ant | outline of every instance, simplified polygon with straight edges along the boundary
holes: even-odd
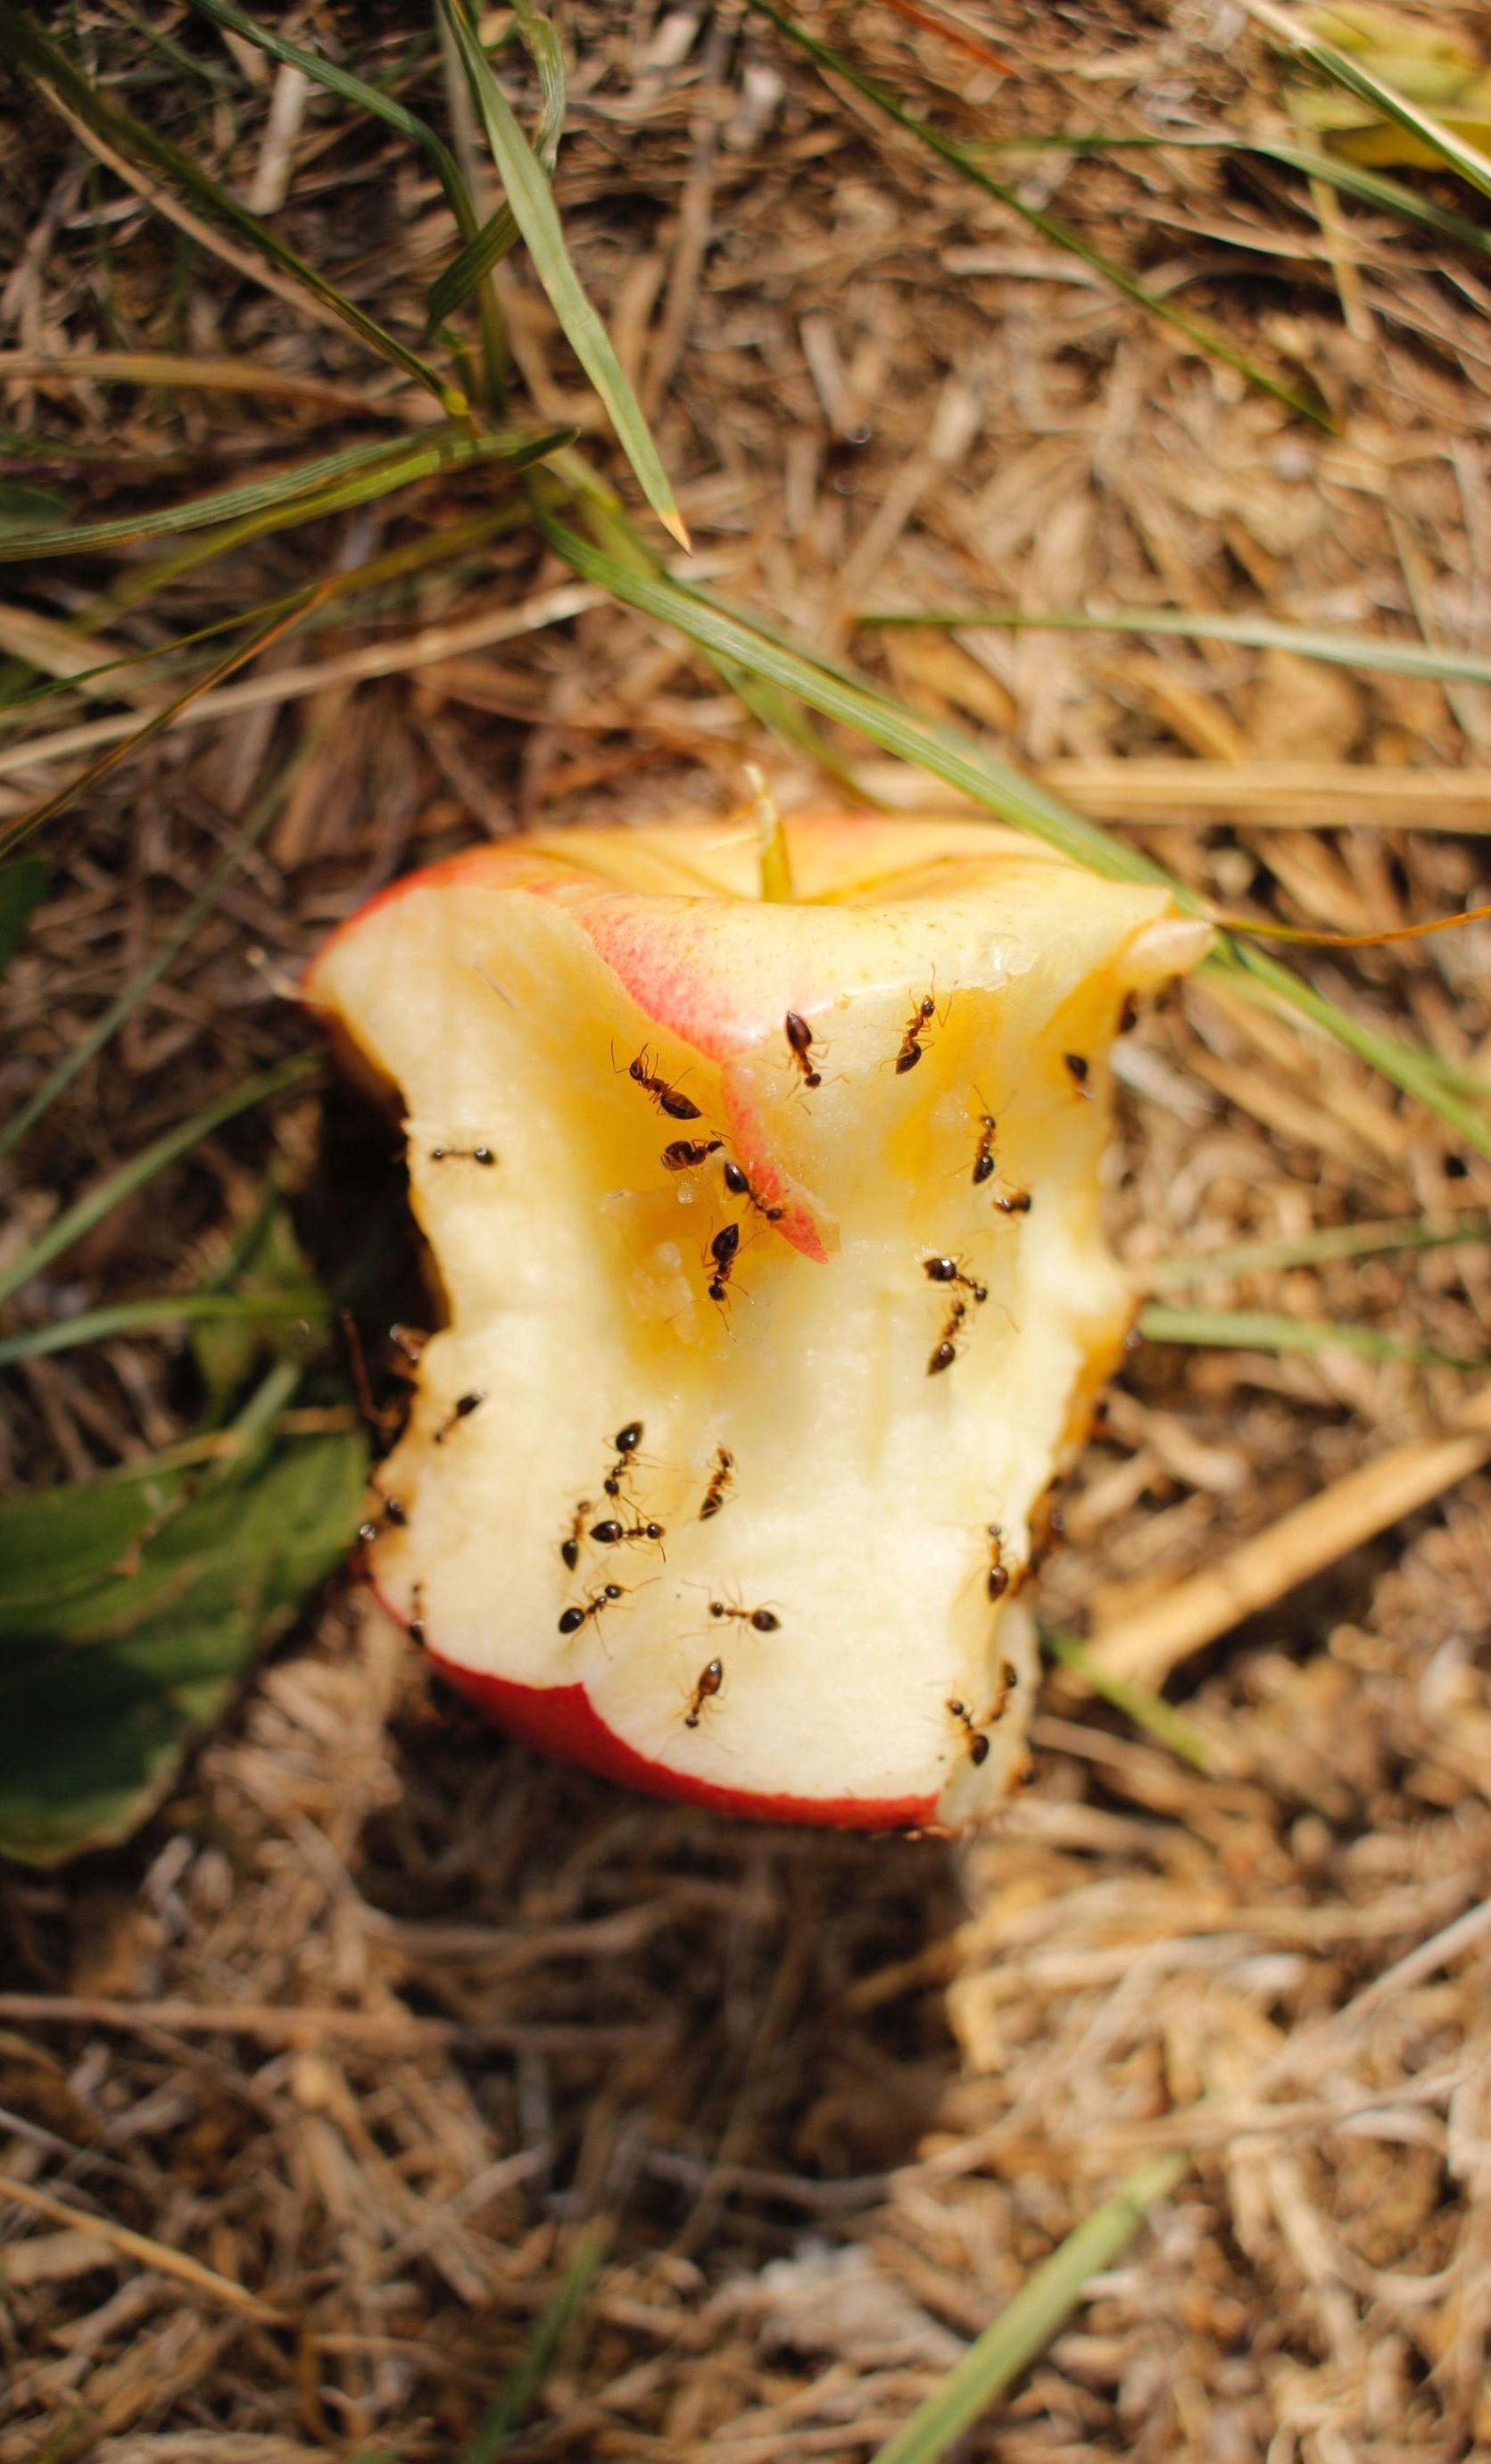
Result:
[[[423,1648],[427,1645],[428,1637],[424,1615],[423,1584],[415,1583],[410,1595],[410,1613],[406,1621],[406,1632],[416,1646]]]
[[[1085,1056],[1076,1052],[1067,1052],[1063,1055],[1063,1064],[1078,1093],[1087,1099],[1091,1100],[1092,1090],[1089,1084],[1090,1065]]]
[[[762,1607],[749,1610],[742,1606],[712,1598],[709,1604],[709,1614],[715,1619],[733,1618],[747,1623],[757,1632],[768,1633],[779,1630],[780,1619],[772,1610]]]
[[[469,1159],[483,1167],[493,1167],[498,1159],[494,1150],[485,1143],[479,1143],[469,1149],[459,1149],[436,1145],[430,1151],[430,1161],[441,1162],[448,1159]]]
[[[990,1739],[981,1731],[961,1701],[955,1698],[949,1700],[946,1706],[950,1714],[959,1721],[967,1737],[970,1760],[977,1767],[987,1759],[990,1749]]]
[[[671,1143],[662,1152],[661,1160],[668,1172],[678,1173],[697,1167],[721,1147],[724,1141],[716,1136],[706,1140],[681,1139]]]
[[[699,1513],[699,1520],[712,1519],[720,1510],[733,1479],[735,1465],[733,1455],[721,1444],[716,1450],[715,1462]]]
[[[968,1303],[959,1297],[954,1300],[940,1337],[929,1359],[927,1373],[930,1376],[951,1368],[957,1355],[957,1338],[968,1313]]]
[[[706,1701],[719,1694],[723,1683],[724,1674],[721,1661],[716,1657],[707,1663],[693,1687],[684,1724],[688,1728],[696,1728],[699,1725],[703,1705]]]
[[[562,1561],[571,1572],[578,1566],[581,1534],[585,1516],[592,1508],[593,1501],[581,1498],[577,1504],[568,1533],[559,1546]]]
[[[604,1608],[624,1595],[623,1588],[612,1581],[603,1585],[584,1605],[573,1605],[563,1611],[558,1622],[558,1630],[561,1636],[572,1636],[580,1630],[587,1619],[599,1619]]]
[[[663,1113],[679,1122],[701,1118],[700,1108],[687,1096],[651,1069],[648,1047],[645,1046],[628,1066],[626,1074],[649,1095]]]
[[[992,1522],[987,1528],[991,1548],[990,1561],[986,1576],[986,1592],[990,1601],[997,1601],[1009,1590],[1011,1575],[1003,1561],[1003,1537],[1001,1526]]]
[[[822,1074],[812,1063],[811,1050],[814,1041],[813,1032],[806,1020],[790,1008],[785,1014],[784,1029],[791,1059],[800,1069],[804,1086],[809,1089],[816,1089],[822,1085]]]
[[[473,1390],[458,1398],[447,1419],[433,1434],[433,1443],[439,1445],[443,1443],[454,1428],[478,1409],[485,1399],[484,1390]]]
[[[922,1056],[922,1040],[935,1012],[934,997],[930,992],[913,1004],[895,1061],[896,1074],[904,1074],[916,1067]]]
[[[726,1187],[735,1196],[744,1198],[750,1205],[769,1222],[779,1222],[785,1211],[781,1206],[767,1205],[757,1195],[743,1169],[733,1159],[727,1159],[722,1169]]]
[[[964,1269],[963,1262],[949,1256],[932,1256],[923,1260],[923,1269],[930,1281],[940,1284],[955,1284],[967,1291],[976,1304],[982,1304],[988,1297],[987,1287],[970,1277]]]
[[[995,1114],[986,1109],[978,1116],[979,1135],[971,1176],[974,1186],[981,1186],[995,1175],[997,1169],[996,1143],[998,1123]],[[1032,1200],[1029,1192],[1018,1191],[1007,1195],[997,1195],[993,1201],[997,1211],[1007,1216],[1016,1216],[1029,1212]]]
[[[724,1304],[729,1279],[740,1243],[739,1223],[729,1222],[713,1236],[710,1245],[710,1253],[714,1262],[713,1270],[707,1287],[709,1297],[717,1304]]]
[[[365,1545],[371,1545],[378,1536],[381,1526],[385,1525],[398,1529],[406,1528],[407,1521],[407,1510],[397,1497],[378,1491],[375,1484],[370,1484],[380,1501],[381,1511],[377,1517],[366,1520],[359,1527],[359,1538]]]
[[[659,1544],[665,1536],[664,1528],[655,1521],[639,1522],[630,1528],[625,1527],[619,1519],[607,1518],[591,1528],[590,1538],[602,1546],[612,1547],[624,1542],[647,1541]]]
[[[617,1432],[613,1441],[617,1459],[603,1483],[604,1493],[615,1500],[621,1495],[621,1476],[641,1444],[644,1433],[643,1423],[636,1421],[625,1425]]]

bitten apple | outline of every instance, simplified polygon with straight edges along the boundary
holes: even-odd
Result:
[[[638,1786],[737,1814],[875,1828],[964,1824],[997,1802],[1022,1771],[1037,1652],[1022,1589],[1046,1488],[1072,1457],[1130,1321],[1131,1298],[1100,1229],[1099,1172],[1110,1115],[1109,1050],[1136,994],[1195,962],[1207,935],[1157,889],[1114,884],[980,822],[813,815],[787,824],[793,897],[762,900],[754,827],[716,821],[538,833],[406,877],[337,934],[312,968],[307,997],[403,1102],[411,1194],[443,1301],[404,1436],[380,1470],[372,1572],[379,1595],[447,1675],[518,1737]]]

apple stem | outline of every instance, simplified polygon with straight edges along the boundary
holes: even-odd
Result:
[[[755,763],[745,763],[743,771],[752,788],[758,833],[760,894],[763,902],[790,902],[794,895],[788,843],[783,823],[763,773]]]

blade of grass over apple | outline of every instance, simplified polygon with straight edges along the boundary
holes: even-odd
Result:
[[[573,269],[547,178],[506,99],[459,0],[439,0],[442,15],[458,49],[503,187],[537,275],[571,345],[604,406],[644,494],[666,529],[687,549],[689,538],[648,425],[603,326]]]
[[[950,785],[1018,828],[1024,828],[1107,877],[1163,885],[1186,913],[1205,914],[1206,903],[1140,851],[1108,835],[955,731],[923,721],[891,696],[791,647],[777,635],[728,611],[714,599],[656,570],[644,574],[596,547],[540,509],[535,517],[548,541],[576,569],[643,613],[676,627],[713,656],[729,658]],[[1291,1006],[1449,1123],[1468,1146],[1491,1159],[1491,1120],[1449,1085],[1436,1057],[1362,1023],[1268,955],[1221,932],[1206,968],[1225,968],[1239,990],[1266,1001]]]
[[[254,1107],[309,1083],[319,1074],[322,1066],[319,1054],[301,1052],[230,1089],[108,1175],[50,1223],[32,1243],[0,1273],[0,1303],[8,1298],[71,1246],[120,1203],[224,1124]]]
[[[1042,2262],[909,2420],[875,2454],[871,2464],[936,2464],[1057,2335],[1081,2301],[1085,2284],[1114,2263],[1140,2231],[1151,2210],[1175,2190],[1190,2168],[1190,2157],[1182,2153],[1155,2157],[1137,2168]]]
[[[186,1293],[121,1302],[0,1338],[0,1368],[125,1335],[164,1330],[177,1326],[227,1321],[251,1325],[270,1319],[317,1324],[325,1318],[325,1296],[318,1287],[309,1287],[303,1295],[285,1294],[257,1297],[230,1293]]]
[[[843,78],[878,110],[939,156],[965,178],[1100,276],[1103,281],[1186,338],[1194,346],[1243,376],[1246,381],[1315,425],[1329,429],[1334,425],[1324,408],[1270,374],[1214,329],[1180,309],[1093,247],[1070,225],[1021,199],[1019,192],[995,180],[965,147],[910,111],[844,55],[826,45],[768,0],[748,0],[748,5],[811,57],[820,69]]]
[[[1449,1227],[1436,1227],[1412,1221],[1329,1226],[1299,1237],[1258,1241],[1151,1262],[1132,1270],[1141,1286],[1151,1292],[1205,1281],[1214,1276],[1237,1277],[1397,1252],[1430,1251],[1460,1244],[1491,1244],[1491,1219],[1472,1217]]]
[[[1452,650],[1408,639],[1323,631],[1258,616],[1199,613],[1172,608],[1115,607],[1104,610],[1027,610],[981,607],[969,609],[862,610],[854,618],[859,627],[880,630],[922,627],[947,631],[984,628],[1147,634],[1228,643],[1254,649],[1276,649],[1321,662],[1432,679],[1491,683],[1491,653]]]
[[[1164,1699],[1149,1689],[1107,1675],[1095,1661],[1087,1645],[1075,1636],[1042,1626],[1039,1636],[1044,1652],[1081,1678],[1091,1690],[1149,1735],[1199,1771],[1210,1772],[1215,1759],[1203,1735]]]
[[[1370,110],[1403,128],[1471,185],[1491,197],[1491,159],[1361,62],[1312,32],[1304,22],[1269,0],[1242,0],[1248,14],[1294,55],[1368,105]]]
[[[350,327],[367,345],[426,387],[452,417],[467,409],[466,397],[415,351],[377,322],[186,156],[96,87],[41,28],[11,0],[0,0],[0,49],[36,90],[86,142],[97,141],[98,151],[115,154],[186,199],[208,222],[224,227],[248,244],[270,266]]]
[[[551,21],[526,0],[517,0],[515,11],[518,33],[533,60],[539,80],[540,115],[533,142],[533,152],[545,176],[552,181],[567,107],[567,83],[561,41]],[[477,231],[467,235],[465,247],[428,291],[427,337],[466,299],[493,265],[509,253],[520,234],[511,205],[504,202]]]
[[[1375,1362],[1399,1361],[1483,1374],[1491,1367],[1491,1360],[1448,1353],[1437,1347],[1398,1338],[1356,1324],[1296,1318],[1284,1313],[1257,1310],[1191,1309],[1150,1302],[1139,1312],[1136,1329],[1148,1340],[1214,1348],[1241,1349],[1280,1353],[1344,1351]]]

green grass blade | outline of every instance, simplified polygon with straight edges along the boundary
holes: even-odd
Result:
[[[143,514],[87,524],[59,526],[0,540],[0,562],[83,552],[143,539],[179,536],[219,523],[235,524],[228,545],[290,521],[318,518],[472,461],[497,459],[519,471],[575,436],[572,429],[499,429],[478,434],[451,425],[412,445],[384,440],[312,459],[286,472]]]
[[[538,277],[570,343],[603,404],[646,497],[669,534],[687,548],[688,535],[647,423],[603,324],[581,286],[570,261],[549,183],[501,89],[458,0],[440,0],[441,11],[459,51],[503,187]]]
[[[299,1053],[230,1089],[116,1169],[56,1218],[0,1275],[0,1303],[6,1300],[102,1220],[114,1207],[147,1184],[155,1176],[235,1116],[316,1078],[323,1065],[318,1053]]]
[[[1043,2262],[948,2373],[941,2386],[877,2453],[871,2464],[935,2464],[1058,2334],[1081,2299],[1086,2282],[1115,2263],[1142,2227],[1150,2210],[1177,2187],[1190,2167],[1185,2154],[1166,2154],[1138,2167]]]
[[[1491,1244],[1491,1218],[1470,1218],[1452,1227],[1436,1228],[1412,1221],[1329,1226],[1300,1237],[1257,1241],[1152,1262],[1137,1270],[1138,1279],[1148,1291],[1163,1290],[1205,1281],[1214,1276],[1239,1277],[1396,1252],[1422,1252],[1469,1243]]]
[[[465,413],[467,399],[415,351],[380,325],[186,157],[93,85],[34,21],[9,0],[0,0],[0,53],[74,126],[157,178],[212,221],[242,238],[264,259],[345,322],[366,344],[428,388],[451,417]]]
[[[274,474],[175,502],[160,509],[89,523],[70,523],[44,528],[17,538],[0,538],[0,561],[18,561],[36,557],[86,551],[134,540],[182,534],[260,509],[291,504],[336,477],[398,462],[409,451],[403,441],[386,438],[313,458]],[[453,427],[441,432],[453,440],[466,432]]]
[[[1138,1331],[1148,1340],[1213,1348],[1236,1348],[1278,1353],[1343,1351],[1375,1362],[1396,1361],[1481,1373],[1491,1367],[1491,1360],[1449,1353],[1435,1346],[1388,1335],[1370,1328],[1329,1321],[1303,1319],[1271,1311],[1191,1309],[1151,1302],[1139,1310]]]
[[[1491,232],[1384,173],[1292,142],[1255,140],[1237,148],[1279,163],[1327,184],[1347,195],[1388,210],[1484,255],[1491,256]]]
[[[1015,826],[1027,830],[1107,877],[1165,886],[1184,913],[1206,913],[1205,902],[1139,851],[1107,834],[954,730],[924,722],[893,697],[809,656],[698,590],[691,589],[656,570],[645,573],[590,544],[540,509],[535,518],[549,542],[573,567],[640,611],[680,629],[714,658],[724,657],[775,683],[822,715],[854,728],[892,755],[923,769]],[[1237,991],[1275,1005],[1285,1002],[1446,1120],[1469,1147],[1491,1159],[1491,1124],[1475,1101],[1463,1100],[1436,1057],[1364,1025],[1270,956],[1222,933],[1205,968],[1225,973]]]
[[[0,867],[0,977],[4,974],[21,942],[32,916],[44,896],[48,869],[42,860],[28,858]]]
[[[1062,1664],[1074,1671],[1091,1690],[1160,1744],[1197,1770],[1209,1773],[1214,1760],[1206,1740],[1197,1729],[1159,1695],[1126,1681],[1108,1676],[1095,1661],[1088,1646],[1073,1635],[1042,1627],[1041,1639],[1043,1649]]]
[[[281,63],[296,67],[308,78],[354,108],[376,117],[426,151],[464,236],[470,237],[477,227],[464,182],[450,151],[430,125],[388,94],[262,23],[227,0],[189,0],[198,13],[228,29]]]
[[[1289,52],[1367,104],[1372,112],[1401,126],[1483,194],[1491,196],[1491,159],[1346,53],[1307,31],[1305,27],[1268,0],[1243,0],[1248,12]]]
[[[769,0],[750,0],[748,5],[809,55],[820,68],[844,79],[870,103],[991,197],[1087,267],[1112,288],[1182,335],[1197,348],[1242,375],[1247,382],[1317,426],[1329,429],[1332,424],[1326,411],[1266,372],[1220,333],[1178,308],[1094,248],[1071,226],[1022,200],[1017,191],[993,179],[968,149],[913,114],[843,55],[820,41]]]
[[[540,110],[533,143],[535,155],[548,179],[553,179],[567,106],[567,82],[561,43],[553,24],[526,0],[519,0],[515,9],[519,33],[535,63],[539,81]],[[468,237],[466,246],[428,292],[427,337],[460,305],[493,267],[509,253],[520,234],[511,206],[504,202],[479,230]]]
[[[536,518],[546,539],[573,567],[643,613],[677,627],[707,651],[774,684],[826,716],[851,726],[895,757],[915,764],[1109,878],[1151,883],[1171,890],[1191,912],[1201,913],[1201,901],[1191,891],[1176,888],[1150,858],[1117,841],[955,732],[922,721],[893,698],[805,654],[702,594],[655,570],[645,574],[598,548],[540,511]]]
[[[0,1157],[9,1153],[61,1095],[164,973],[215,907],[225,886],[243,866],[281,808],[297,773],[312,746],[308,737],[298,757],[289,761],[212,869],[201,892],[157,950],[92,1026],[73,1044],[37,1089],[0,1128]],[[0,886],[7,871],[20,868],[0,869]]]
[[[325,1315],[325,1294],[313,1285],[300,1296],[278,1293],[258,1297],[227,1293],[188,1293],[119,1303],[0,1339],[0,1367],[124,1335],[185,1324],[220,1321],[301,1320],[312,1325]]]
[[[1445,649],[1417,641],[1390,639],[1366,634],[1327,632],[1255,616],[1199,613],[1169,608],[1117,607],[1099,612],[978,608],[963,610],[869,610],[857,614],[858,625],[878,629],[923,627],[941,630],[987,628],[1163,635],[1200,641],[1218,641],[1254,649],[1276,649],[1321,662],[1432,679],[1491,683],[1491,654]]]
[[[1482,1088],[1465,1101],[1453,1075],[1432,1053],[1371,1028],[1350,1015],[1266,952],[1224,935],[1205,967],[1226,973],[1235,989],[1272,1006],[1284,1001],[1344,1046],[1439,1115],[1473,1151],[1491,1158],[1491,1127],[1486,1117],[1487,1091]]]
[[[610,2235],[603,2227],[592,2227],[581,2236],[557,2292],[537,2321],[511,2378],[460,2453],[457,2464],[494,2464],[524,2418],[549,2372],[563,2339],[581,2305],[606,2254]]]
[[[66,809],[84,789],[110,772],[135,751],[172,725],[187,707],[287,632],[301,616],[337,594],[338,576],[296,593],[284,611],[191,683],[169,702],[149,714],[142,723],[46,798],[0,825],[0,857]]]

